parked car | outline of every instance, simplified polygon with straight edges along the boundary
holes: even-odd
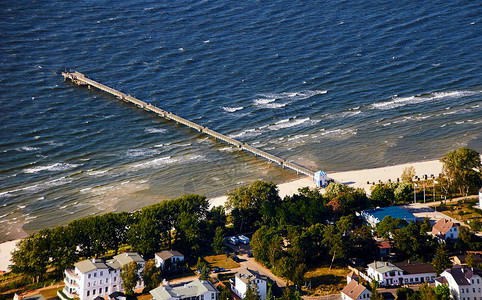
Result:
[[[237,245],[239,241],[237,237],[235,236],[230,237],[228,238],[228,242],[233,245]]]
[[[248,252],[247,256],[249,257],[253,257],[254,256],[252,252]]]
[[[239,235],[237,238],[239,241],[240,242],[243,244],[249,244],[250,240],[250,239],[243,235]]]
[[[238,257],[235,255],[233,255],[232,260],[236,262],[239,262],[240,261],[239,257]]]
[[[225,268],[221,268],[217,267],[213,269],[213,273],[217,273],[225,271]]]

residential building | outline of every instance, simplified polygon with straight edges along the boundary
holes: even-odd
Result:
[[[443,284],[448,285],[450,291],[453,298],[459,300],[482,300],[482,271],[475,268],[471,268],[464,266],[456,265],[451,268],[447,269],[442,272],[440,277],[436,278],[436,286]]]
[[[139,254],[132,252],[128,252],[117,255],[113,259],[106,261],[99,259],[86,260],[79,262],[74,265],[74,269],[65,269],[65,287],[59,295],[62,299],[69,298],[78,298],[81,300],[91,300],[98,296],[103,297],[113,293],[123,291],[122,280],[120,276],[122,267],[132,261],[142,265],[138,272],[141,274],[145,262]],[[144,284],[141,279],[137,284],[135,288],[142,288]]]
[[[208,281],[198,280],[183,285],[171,287],[168,282],[166,285],[162,285],[150,291],[153,300],[217,300],[219,293],[213,285]]]
[[[466,265],[467,263],[467,257],[470,253],[471,254],[475,262],[475,263],[479,264],[482,263],[482,254],[477,251],[468,251],[466,255],[458,255],[450,257],[451,261],[452,261],[453,265]]]
[[[363,285],[354,280],[351,280],[341,292],[341,296],[343,300],[356,300],[369,299],[371,294],[371,292]]]
[[[368,277],[378,282],[380,286],[384,286],[399,285],[403,280],[403,270],[396,266],[388,262],[376,261],[368,265],[367,272]]]
[[[185,261],[184,254],[183,256],[180,252],[173,250],[165,250],[163,251],[155,254],[155,259],[156,267],[161,268],[161,270],[165,271],[172,272],[183,269],[184,267],[184,259]]]
[[[392,248],[389,242],[387,241],[381,241],[383,242],[378,242],[377,245],[379,253],[378,253],[381,258],[390,256],[391,250]]]
[[[460,224],[444,218],[438,220],[432,229],[432,235],[440,240],[444,240],[445,241],[448,239],[452,239],[456,240],[458,237],[459,230]]]
[[[435,280],[436,274],[431,264],[414,261],[395,263],[394,264],[387,262],[376,261],[368,265],[367,273],[369,278],[377,281],[382,286],[388,286],[406,284],[419,284],[425,282],[432,282]]]
[[[432,265],[433,264],[414,261],[409,261],[404,262],[394,263],[394,265],[403,270],[403,282],[400,282],[400,284],[420,284],[425,282],[432,283],[435,279],[437,275]]]
[[[403,219],[408,222],[412,221],[415,222],[417,218],[411,213],[398,206],[392,206],[390,207],[386,207],[367,210],[362,211],[360,214],[364,221],[371,225],[372,227],[376,227],[377,224],[383,220],[386,216],[390,216],[395,219]]]
[[[268,279],[266,276],[262,275],[255,271],[246,268],[239,271],[235,274],[234,280],[231,278],[231,289],[236,295],[242,299],[244,299],[246,293],[249,285],[253,288],[257,287],[258,294],[261,300],[265,300],[267,296],[267,287]]]
[[[355,281],[359,283],[360,281],[360,279],[358,275],[353,271],[351,271],[347,276],[347,284],[351,282],[351,281]]]

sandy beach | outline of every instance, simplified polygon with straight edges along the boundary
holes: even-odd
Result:
[[[438,176],[442,169],[442,163],[437,160],[427,161],[403,164],[379,168],[350,171],[333,173],[329,173],[328,177],[333,179],[338,182],[357,188],[363,188],[369,194],[373,182],[378,183],[379,181],[386,182],[390,179],[391,181],[395,181],[400,178],[404,168],[411,166],[415,167],[416,175],[420,177],[424,175],[430,176],[433,175]],[[298,192],[298,188],[306,187],[315,188],[314,182],[311,178],[305,177],[300,178],[289,182],[278,184],[280,197],[283,198],[288,195],[292,195]],[[11,252],[15,249],[15,245],[19,240],[10,241],[0,244],[0,271],[7,271],[10,264]],[[222,196],[209,199],[211,206],[216,206],[223,205],[227,199],[227,196]]]
[[[401,178],[403,171],[406,167],[412,166],[415,168],[416,176],[421,177],[425,175],[430,177],[433,173],[437,178],[442,171],[443,164],[438,160],[417,162],[370,169],[332,173],[328,173],[328,177],[333,179],[337,182],[342,183],[355,188],[363,188],[370,195],[370,188],[374,182],[388,182],[389,178],[392,182],[396,182],[397,178]],[[306,187],[315,188],[315,183],[311,178],[305,177],[298,179],[278,185],[280,197],[282,198],[288,195],[292,195],[298,192],[298,188]],[[215,206],[224,205],[224,203],[227,199],[227,196],[221,196],[210,199],[210,205]]]

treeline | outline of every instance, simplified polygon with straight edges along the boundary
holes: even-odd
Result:
[[[209,204],[205,196],[193,195],[185,195],[176,199],[163,201],[132,213],[123,212],[119,213],[112,213],[75,220],[64,226],[59,226],[49,229],[43,229],[30,235],[18,243],[18,250],[13,252],[11,268],[13,272],[30,276],[36,281],[40,280],[49,268],[53,268],[55,273],[60,277],[65,269],[72,267],[74,263],[83,258],[98,257],[103,256],[110,252],[117,253],[120,246],[127,245],[147,258],[152,257],[155,252],[161,249],[175,248],[182,252],[188,253],[193,257],[212,243],[215,231],[217,227],[225,228],[226,218],[223,207],[215,207],[209,211]]]

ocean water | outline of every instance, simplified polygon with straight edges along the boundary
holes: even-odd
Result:
[[[70,69],[171,112],[312,169],[331,172],[383,166],[441,157],[444,153],[463,146],[482,152],[482,7],[479,1],[134,1],[21,1],[5,0],[0,10],[0,241],[12,239],[44,227],[59,225],[80,217],[114,211],[132,210],[186,193],[199,193],[212,198],[258,178],[280,182],[296,178],[296,174],[183,127],[123,103],[108,95],[63,82],[61,72]]]

